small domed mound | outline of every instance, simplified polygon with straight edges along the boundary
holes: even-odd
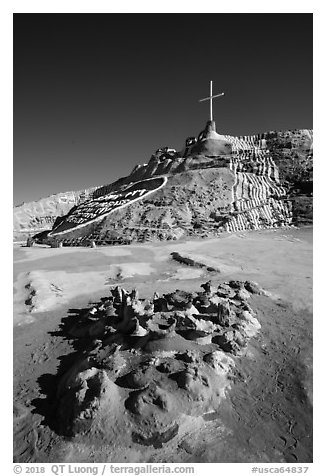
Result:
[[[212,157],[212,156],[227,155],[232,153],[232,146],[229,140],[224,136],[217,133],[215,129],[215,121],[208,121],[204,130],[199,134],[197,142],[192,146],[187,155],[189,156],[200,155]]]

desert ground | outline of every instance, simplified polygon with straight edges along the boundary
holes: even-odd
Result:
[[[312,462],[312,227],[302,227],[226,234],[214,239],[143,244],[95,248],[51,248],[43,246],[28,247],[14,246],[14,462],[289,462]],[[76,351],[74,343],[65,330],[83,310],[109,294],[110,289],[118,285],[128,290],[137,288],[141,297],[150,298],[154,292],[165,293],[176,290],[195,291],[209,279],[214,285],[231,280],[250,280],[258,283],[267,293],[252,297],[252,306],[256,311],[262,329],[251,339],[246,352],[236,358],[236,375],[215,415],[192,432],[176,443],[172,440],[158,449],[136,443],[127,451],[112,450],[104,444],[98,445],[84,437],[67,437],[56,430],[54,409],[58,377],[71,362]],[[182,260],[191,259],[193,266],[186,265]],[[174,259],[171,253],[183,259]]]

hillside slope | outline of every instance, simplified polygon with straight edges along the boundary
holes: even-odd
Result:
[[[313,143],[311,130],[302,130],[279,132],[270,132],[258,135],[237,137],[221,136],[215,132],[215,123],[209,123],[197,138],[187,138],[184,150],[178,152],[168,148],[160,149],[153,154],[148,163],[134,168],[130,175],[110,184],[72,195],[71,201],[63,205],[59,198],[48,226],[54,224],[55,214],[62,217],[55,222],[49,238],[68,244],[87,243],[93,240],[100,243],[106,243],[174,239],[195,235],[204,236],[214,235],[222,231],[233,231],[312,222],[312,151]],[[35,215],[25,225],[25,231],[39,231],[46,229],[44,215],[35,206]],[[159,183],[159,177],[166,182],[155,191],[155,183]],[[21,209],[16,211],[16,215],[25,212]],[[68,208],[75,207],[68,213]]]
[[[64,216],[70,211],[72,207],[81,203],[91,196],[91,193],[98,187],[94,187],[89,189],[78,191],[71,191],[54,194],[36,201],[25,203],[14,207],[13,214],[14,241],[25,240],[29,235],[46,230],[50,230],[58,217]]]

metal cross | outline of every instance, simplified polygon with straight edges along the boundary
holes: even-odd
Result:
[[[224,95],[224,92],[219,94],[215,95],[212,94],[213,86],[213,81],[210,81],[210,96],[199,100],[199,102],[204,102],[202,101],[210,100],[210,121],[213,121],[213,111],[212,102],[213,98],[216,98]]]

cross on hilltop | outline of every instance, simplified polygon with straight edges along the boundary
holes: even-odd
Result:
[[[199,102],[204,102],[202,101],[210,100],[210,120],[212,123],[213,119],[213,107],[212,102],[213,98],[216,98],[224,95],[224,92],[220,93],[216,95],[213,95],[213,81],[210,81],[210,96],[199,100]]]

